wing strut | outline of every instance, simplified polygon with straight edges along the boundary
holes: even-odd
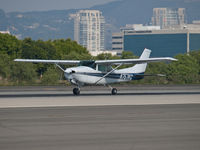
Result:
[[[112,73],[122,65],[122,63],[120,64],[109,72],[102,77],[98,80],[94,83],[96,84],[101,81],[101,80],[107,76]]]
[[[64,72],[66,71],[61,67],[61,66],[56,63],[55,62],[56,67],[57,67]]]

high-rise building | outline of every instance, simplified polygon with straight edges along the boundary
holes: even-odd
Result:
[[[168,28],[179,25],[183,25],[184,24],[186,19],[185,14],[185,8],[154,8],[153,11],[152,24],[158,26],[159,26],[163,29],[164,28]]]
[[[81,45],[87,48],[89,52],[98,52],[102,50],[104,50],[104,30],[105,22],[104,17],[103,17],[101,12],[97,10],[80,10],[80,11],[73,15],[74,21],[74,40],[78,42]]]

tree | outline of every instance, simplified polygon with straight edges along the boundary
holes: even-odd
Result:
[[[177,62],[173,62],[170,64],[169,65],[167,69],[167,77],[169,81],[169,82],[179,84],[186,84],[199,83],[199,70],[197,68],[199,67],[196,59],[193,58],[195,57],[189,56],[186,54],[181,54],[176,56],[176,57],[178,60]]]
[[[59,73],[55,68],[49,67],[45,73],[44,74],[42,78],[42,83],[46,85],[53,85],[58,84],[59,79],[60,75]]]
[[[94,58],[97,60],[103,60],[112,59],[112,55],[109,53],[103,53],[98,55]]]
[[[31,83],[32,82],[36,79],[36,73],[34,65],[30,63],[15,62],[11,62],[10,67],[11,74],[10,79],[11,81],[15,81],[17,83],[22,83],[23,81]]]
[[[200,74],[200,50],[196,51],[194,51],[190,52],[190,56],[194,58],[197,62],[198,64],[198,68],[197,68],[199,71],[199,76]]]
[[[133,56],[135,55],[130,51],[123,51],[121,57],[121,59],[130,59],[139,58],[137,56]]]
[[[8,55],[2,52],[0,52],[0,76],[4,78],[8,77],[10,73],[9,62],[10,64],[10,59]]]
[[[9,55],[9,57],[13,59],[19,56],[20,55],[21,45],[21,41],[19,40],[14,36],[6,34],[1,34],[0,32],[0,51],[1,53],[5,53]]]
[[[67,55],[71,55],[71,56],[75,55],[77,56],[73,59],[84,59],[91,58],[91,56],[87,50],[83,47],[79,45],[74,41],[70,40],[72,39],[63,40],[65,39],[61,39],[57,40],[54,40],[52,43],[54,46],[56,50],[56,52],[58,59],[65,59],[69,56]],[[77,58],[78,57],[80,58]]]
[[[49,42],[45,42],[41,40],[34,41],[30,38],[27,38],[23,40],[21,50],[22,48],[22,58],[29,59],[56,59],[56,50],[53,45]]]

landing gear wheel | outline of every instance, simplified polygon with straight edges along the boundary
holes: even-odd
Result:
[[[111,93],[113,94],[111,95],[116,95],[117,93],[117,89],[115,88],[113,88]]]
[[[80,93],[80,89],[78,88],[74,88],[73,91],[74,96],[75,95],[79,95]]]

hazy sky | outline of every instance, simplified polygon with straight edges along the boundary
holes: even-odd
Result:
[[[97,4],[101,4],[113,1],[118,1],[116,0],[0,0],[0,8],[7,12],[15,11],[19,11],[23,12],[25,11],[42,10],[57,10],[62,9],[79,8],[87,8]]]

